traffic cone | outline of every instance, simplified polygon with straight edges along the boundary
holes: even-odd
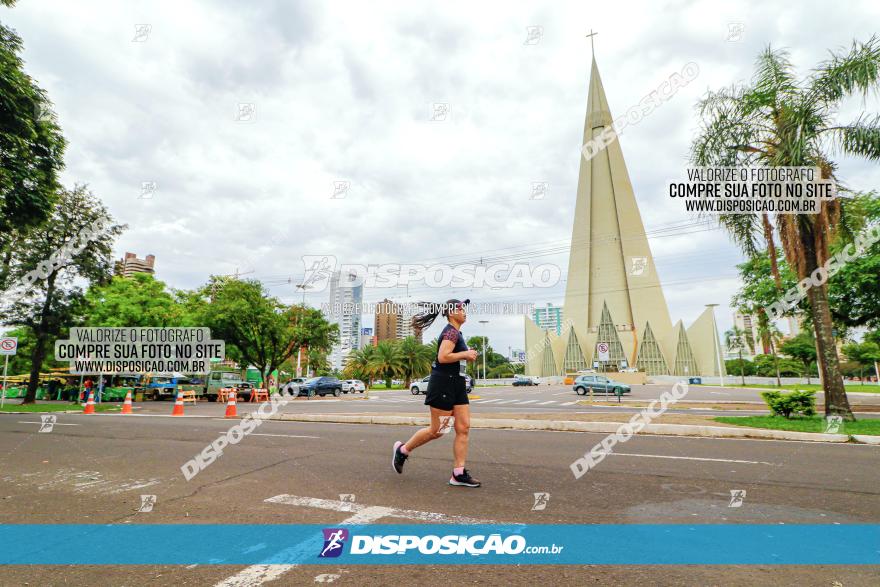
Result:
[[[178,390],[173,410],[171,416],[184,416],[184,407],[182,397],[180,390]]]
[[[236,399],[236,395],[235,391],[230,391],[227,405],[225,414],[225,418],[237,418]]]
[[[132,414],[132,393],[130,389],[126,394],[122,408],[121,413],[124,414]]]
[[[95,414],[95,409],[94,392],[90,389],[87,400],[85,408],[83,414]]]

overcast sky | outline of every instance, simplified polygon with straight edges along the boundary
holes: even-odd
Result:
[[[584,3],[443,2],[435,4],[370,2],[70,2],[42,0],[0,10],[0,18],[24,38],[26,69],[50,95],[68,142],[64,184],[86,183],[128,229],[118,241],[116,253],[156,254],[157,277],[176,289],[199,286],[213,274],[246,273],[265,282],[273,294],[289,302],[301,299],[292,286],[303,278],[302,255],[333,255],[342,263],[399,263],[474,259],[502,252],[520,252],[534,263],[558,263],[567,272],[567,252],[530,257],[529,250],[561,248],[570,239],[590,62],[589,30],[596,30],[596,57],[613,115],[618,117],[690,61],[699,64],[700,76],[639,124],[625,129],[621,144],[647,231],[692,219],[664,198],[665,182],[682,175],[697,121],[692,107],[704,92],[750,77],[755,57],[768,43],[790,49],[793,62],[805,73],[836,48],[871,37],[880,18],[877,1],[836,3],[698,2]],[[693,321],[707,303],[719,303],[719,327],[729,328],[739,252],[720,230],[650,240],[673,320]],[[409,289],[412,298],[442,300],[450,297],[562,304],[564,281],[557,288],[464,291]],[[488,332],[497,351],[524,345],[521,317],[489,315],[490,325],[467,324],[466,335]],[[840,159],[840,176],[854,189],[878,188],[880,174],[876,165]],[[846,123],[863,110],[880,111],[875,98],[848,102],[840,118]],[[367,290],[364,300],[406,299],[406,290]],[[530,199],[533,181],[549,183],[545,199]],[[445,120],[431,120],[435,103],[450,108]],[[254,104],[252,120],[238,120],[241,104]],[[332,198],[335,182],[350,182],[344,198]],[[315,306],[326,300],[326,293],[312,292],[305,299]],[[142,197],[143,182],[155,182],[155,193]]]

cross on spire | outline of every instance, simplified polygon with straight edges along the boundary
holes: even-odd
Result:
[[[599,33],[597,32],[593,32],[592,28],[589,33],[591,34],[586,35],[587,38],[590,38],[591,44],[591,50],[594,54],[594,41],[593,37]]]

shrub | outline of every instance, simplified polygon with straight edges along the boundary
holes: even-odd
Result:
[[[816,415],[814,391],[794,391],[788,394],[784,394],[777,391],[768,391],[760,393],[774,415],[780,415],[790,419],[794,415],[800,415],[808,417]]]

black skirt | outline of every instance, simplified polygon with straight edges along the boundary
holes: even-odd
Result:
[[[451,411],[455,405],[460,405],[469,404],[469,400],[467,395],[465,378],[458,374],[448,374],[432,372],[429,379],[425,402],[426,405],[445,411]]]

